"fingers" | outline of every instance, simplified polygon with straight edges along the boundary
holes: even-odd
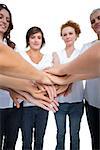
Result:
[[[53,85],[52,81],[49,79],[46,72],[42,71],[41,73],[43,74],[43,78],[40,80],[42,81],[38,81],[36,82],[44,84],[49,85]]]
[[[35,100],[33,101],[31,97],[30,102],[31,102],[38,106],[39,107],[40,107],[48,111],[50,111],[50,107],[48,106],[51,105],[47,102],[42,100]]]
[[[59,103],[56,98],[55,98],[53,102],[58,106],[59,106]]]
[[[68,86],[69,85],[62,85],[64,86],[59,86],[57,90],[57,95],[59,95],[63,93],[67,90]]]
[[[45,72],[50,74],[57,75],[59,74],[59,71],[56,69],[59,67],[51,67],[47,69],[45,69]]]
[[[33,98],[29,93],[21,92],[23,95],[29,102],[34,104],[48,111],[52,110],[54,112],[58,111],[57,104],[56,106],[57,102],[53,103],[52,102],[52,109],[50,104],[51,104],[49,101],[47,101],[49,100],[42,97],[41,98],[39,101],[40,96],[39,98],[38,96],[38,99],[33,99]],[[45,101],[43,100],[41,99],[45,99]]]
[[[37,106],[38,106],[48,111],[50,111],[49,104],[48,102],[42,100],[36,99],[33,98],[29,93],[23,92],[22,93],[25,98],[25,100],[26,100],[31,103],[36,105]]]
[[[58,107],[59,105],[57,101],[55,100],[51,102],[50,105],[51,110],[54,112],[58,111]]]
[[[64,93],[64,96],[67,96],[72,90],[72,84],[73,86],[72,82],[71,85],[70,83],[67,89]]]
[[[44,85],[44,87],[46,90],[51,101],[54,100],[55,97],[57,96],[55,87],[53,85],[51,86]]]
[[[38,83],[36,83],[37,88],[42,91],[45,91],[45,88],[43,87],[44,86]]]
[[[54,84],[63,85],[67,84],[66,79],[67,79],[67,75],[63,76],[57,76],[49,74],[48,75],[48,76],[53,83]]]
[[[19,104],[18,99],[14,98],[13,100],[16,106],[16,108],[20,108],[20,102]]]
[[[29,93],[23,92],[20,93],[25,97],[25,101],[26,99],[27,101],[36,105],[48,111],[52,110],[54,112],[58,111],[58,107],[59,105],[57,101],[58,100],[55,100],[51,102],[51,100],[47,97],[43,95],[39,94],[36,94],[35,96],[35,100]]]

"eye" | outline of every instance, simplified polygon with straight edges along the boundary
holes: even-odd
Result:
[[[61,35],[64,36],[64,37],[68,35],[66,34]]]
[[[100,16],[98,16],[97,19],[100,20]]]
[[[94,24],[95,23],[95,19],[93,19],[92,21],[91,19],[91,24]]]
[[[38,36],[38,39],[42,39],[42,37],[40,36]]]
[[[0,19],[4,18],[3,17],[0,13]]]
[[[72,35],[74,33],[70,32],[69,31],[69,35]]]
[[[9,23],[10,23],[10,19],[5,20]]]

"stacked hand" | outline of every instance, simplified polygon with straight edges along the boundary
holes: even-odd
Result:
[[[50,68],[45,70],[46,71],[41,71],[42,77],[40,81],[39,80],[35,82],[27,80],[23,80],[23,83],[21,85],[23,84],[27,86],[24,87],[24,90],[14,90],[11,92],[11,96],[15,103],[18,109],[20,106],[18,99],[22,99],[34,104],[40,107],[49,111],[50,110],[52,110],[54,112],[58,111],[58,107],[59,105],[57,100],[57,96],[62,95],[66,96],[70,91],[71,93],[72,83],[70,85],[67,81],[70,76],[66,75],[63,75],[57,76],[57,70],[53,68],[56,68],[54,67]],[[55,63],[59,63],[60,62],[56,60],[54,60]],[[56,64],[53,65],[56,66]]]

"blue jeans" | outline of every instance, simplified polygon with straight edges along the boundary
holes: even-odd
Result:
[[[92,106],[88,104],[87,100],[85,103],[86,109],[86,114],[89,127],[91,135],[92,143],[92,150],[100,150],[100,109]]]
[[[66,115],[70,116],[69,117],[69,121],[70,133],[70,150],[79,150],[79,136],[80,124],[83,113],[83,110],[84,106],[83,102],[78,102],[80,103],[60,103],[59,110],[59,111],[55,113],[55,117],[57,128],[57,141],[56,150],[65,150],[65,141],[66,125]]]
[[[43,146],[43,140],[44,136],[47,123],[48,117],[48,111],[45,110],[39,107],[35,106],[30,106],[32,107],[23,107],[22,120],[22,124],[21,128],[22,132],[22,142],[23,140],[22,149],[25,150],[32,150],[32,144],[33,132],[33,128],[35,129],[34,132],[34,150],[42,150]]]
[[[17,140],[18,134],[19,129],[21,120],[20,121],[21,117],[21,109],[22,108],[18,109],[15,107],[12,108],[0,109],[0,149],[3,149],[1,148],[2,146],[3,137],[4,135],[4,139],[3,150],[13,150],[15,149],[15,145]]]

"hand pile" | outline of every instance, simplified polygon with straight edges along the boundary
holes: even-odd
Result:
[[[67,78],[67,76],[61,77],[45,73],[44,73],[45,75],[43,80],[42,81],[38,81],[41,83],[35,82],[33,83],[32,81],[28,81],[28,89],[27,87],[26,91],[13,90],[10,90],[10,96],[11,96],[13,100],[16,105],[17,108],[21,107],[20,106],[19,99],[27,101],[30,103],[32,103],[44,109],[50,111],[48,110],[52,110],[54,112],[58,111],[59,104],[57,100],[57,96],[61,95],[65,96],[68,95],[69,92],[71,92],[72,84],[73,83],[69,84],[65,84],[65,82],[64,82]],[[48,82],[49,80],[49,84],[48,86]],[[48,81],[47,79],[48,77]]]

